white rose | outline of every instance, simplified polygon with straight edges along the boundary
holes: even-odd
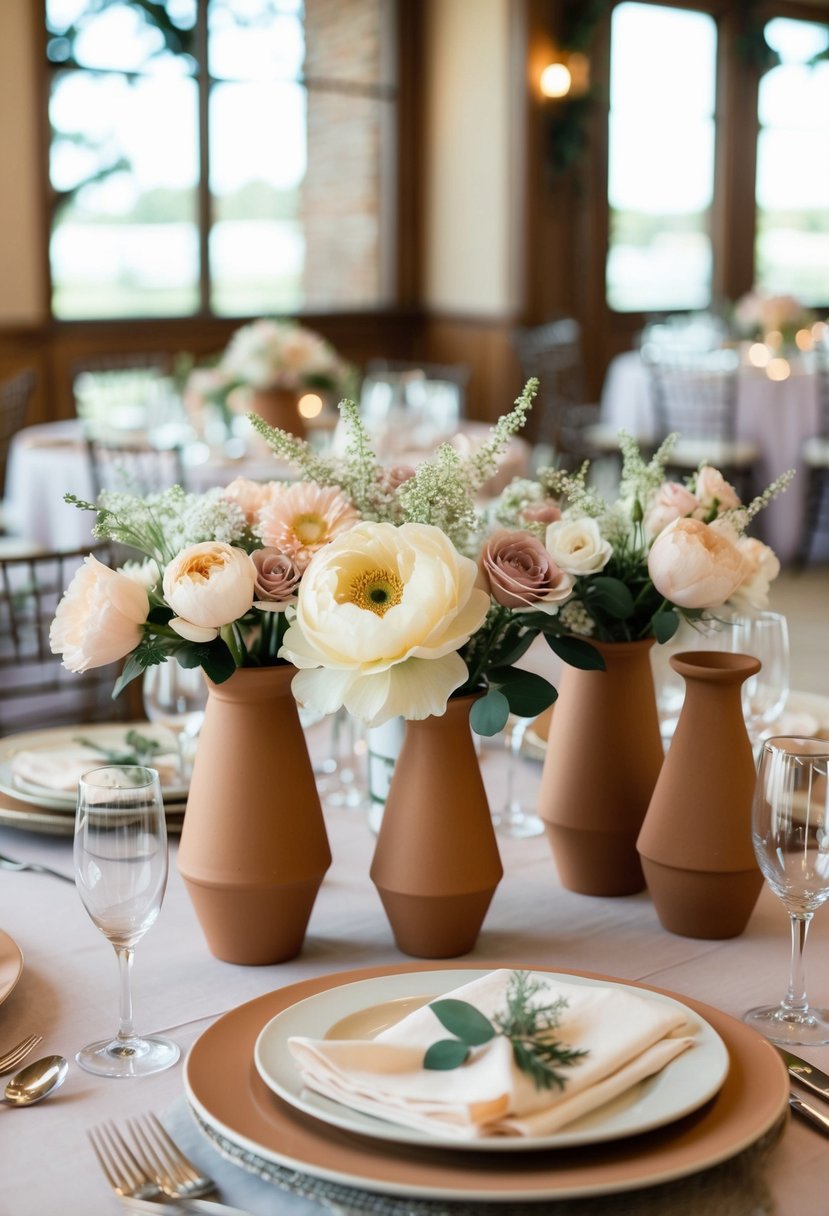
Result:
[[[695,488],[696,496],[702,506],[710,510],[715,504],[718,511],[733,509],[741,505],[741,501],[733,487],[725,479],[717,469],[711,466],[703,466],[697,474]]]
[[[737,546],[747,564],[748,569],[744,579],[729,599],[732,604],[742,611],[767,608],[768,603],[770,584],[780,572],[780,562],[771,548],[757,539],[743,536],[738,539]]]
[[[121,659],[139,644],[149,609],[148,593],[142,583],[104,565],[92,555],[88,555],[73,578],[59,603],[50,628],[50,644],[52,652],[63,654],[63,666],[74,672],[83,672]]]
[[[287,631],[279,653],[300,668],[291,685],[299,703],[327,714],[343,707],[373,727],[397,716],[419,719],[444,713],[449,695],[469,678],[466,666],[457,652],[484,622],[491,598],[476,585],[477,565],[459,553],[440,529],[424,524],[361,523],[337,537],[313,556],[300,583],[295,619]]]
[[[545,547],[559,569],[575,576],[594,574],[602,570],[612,555],[612,547],[609,542],[603,539],[597,522],[593,518],[585,517],[573,520],[562,520],[551,523],[546,532]]]
[[[729,599],[745,577],[748,564],[737,546],[724,529],[719,529],[692,518],[682,518],[674,521],[658,535],[651,548],[648,559],[648,570],[655,588],[671,603],[683,608],[712,608],[721,606]]]
[[[166,567],[162,583],[165,600],[177,615],[169,623],[176,632],[190,641],[209,641],[217,637],[220,627],[241,618],[253,605],[256,569],[249,555],[242,550],[222,542],[204,542],[184,548]]]

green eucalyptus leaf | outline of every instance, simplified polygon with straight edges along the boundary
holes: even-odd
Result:
[[[584,670],[605,670],[604,660],[598,650],[587,641],[571,637],[558,637],[545,635],[548,645],[561,659],[573,667]]]
[[[495,660],[499,666],[508,666],[513,664],[526,653],[534,640],[534,632],[530,631],[515,639],[509,644],[505,645],[503,649],[497,649],[494,656]]]
[[[201,664],[207,676],[216,684],[222,683],[233,675],[237,668],[233,656],[227,647],[220,639],[216,639],[204,648],[204,654],[201,660]]]
[[[654,615],[651,622],[654,637],[660,643],[664,643],[668,641],[673,637],[677,630],[679,625],[679,618],[677,613],[672,610],[658,612]]]
[[[140,651],[136,651],[127,658],[123,668],[117,679],[113,688],[112,696],[113,700],[122,692],[125,687],[135,679],[142,675],[145,669],[150,663],[144,661]]]
[[[430,1046],[424,1055],[423,1068],[434,1070],[448,1070],[456,1068],[463,1064],[469,1056],[469,1047],[459,1039],[439,1040]]]
[[[532,718],[541,713],[557,699],[557,691],[545,678],[533,672],[509,667],[503,668],[498,667],[489,673],[489,678],[500,685],[502,692],[508,701],[510,712],[520,717]]]
[[[506,696],[497,689],[490,689],[485,696],[474,703],[470,714],[470,724],[473,731],[481,736],[491,736],[500,732],[506,724],[509,717],[510,707]]]
[[[467,1002],[454,998],[447,998],[431,1002],[429,1007],[435,1014],[443,1026],[468,1046],[478,1046],[491,1040],[496,1032],[491,1022],[474,1006]]]
[[[632,616],[635,610],[634,598],[628,586],[618,579],[608,576],[597,576],[586,586],[586,591],[591,603],[591,607],[597,607],[612,617],[619,620],[627,620]]]

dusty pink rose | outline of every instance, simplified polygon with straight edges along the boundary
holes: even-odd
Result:
[[[480,568],[492,596],[501,605],[518,611],[537,610],[551,612],[570,595],[573,580],[558,567],[540,540],[525,532],[504,530],[496,533],[487,540],[481,553]]]
[[[522,517],[527,521],[548,524],[561,520],[561,510],[555,500],[549,498],[540,503],[526,505],[521,512]]]
[[[699,499],[681,482],[669,481],[664,483],[657,492],[644,518],[644,528],[648,535],[655,536],[676,519],[694,514],[700,506]]]
[[[81,672],[113,662],[124,657],[139,644],[149,609],[148,592],[141,582],[106,566],[90,554],[74,576],[58,605],[50,630],[50,645],[52,652],[63,654],[63,666],[74,672]]]
[[[671,523],[658,535],[651,548],[648,559],[648,570],[655,588],[671,603],[683,608],[714,608],[723,605],[740,585],[747,571],[746,560],[726,530],[718,529],[694,518],[680,518]]]
[[[393,492],[408,481],[415,476],[416,472],[415,468],[406,464],[399,464],[390,466],[382,471],[381,476],[384,487]]]
[[[741,506],[741,501],[734,489],[716,468],[705,465],[697,473],[695,491],[700,505],[710,510],[714,506],[720,511],[732,509]]]
[[[256,578],[254,590],[254,607],[267,611],[282,611],[291,603],[296,602],[296,595],[301,577],[301,573],[289,556],[273,548],[264,548],[252,552],[251,557],[256,569]]]

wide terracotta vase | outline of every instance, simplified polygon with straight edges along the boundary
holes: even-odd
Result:
[[[250,405],[251,411],[263,418],[270,426],[284,430],[301,438],[305,437],[306,429],[303,419],[298,410],[299,393],[293,390],[278,388],[254,390]]]
[[[468,718],[475,696],[450,697],[445,714],[406,723],[403,743],[389,787],[370,872],[385,909],[398,947],[407,954],[425,958],[445,958],[466,954],[474,947],[493,895],[504,874]]]
[[[646,884],[635,844],[664,758],[649,654],[653,638],[640,641],[617,643],[591,642],[604,658],[605,671],[583,670],[565,665],[549,727],[538,806],[562,885],[571,891],[594,896],[625,896],[642,890]]]
[[[696,651],[677,654],[669,661],[685,681],[685,698],[676,729],[637,842],[650,893],[662,926],[675,934],[695,938],[719,939],[737,936],[744,930],[762,888],[762,877],[756,861],[751,838],[751,811],[756,774],[752,749],[745,726],[741,698],[742,684],[759,670],[760,662],[751,656],[717,651]]]
[[[224,961],[242,964],[271,964],[285,961],[299,954],[319,887],[332,860],[314,776],[290,683],[296,669],[288,664],[262,668],[241,668],[219,686],[208,680],[209,694],[191,779],[177,863],[211,953]]]

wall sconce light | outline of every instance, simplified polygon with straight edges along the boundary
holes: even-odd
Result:
[[[539,88],[543,98],[554,99],[583,96],[589,91],[590,83],[589,61],[586,55],[578,52],[560,54],[543,68],[539,77]]]

